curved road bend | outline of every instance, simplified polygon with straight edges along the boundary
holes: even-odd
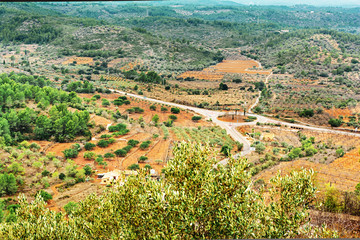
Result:
[[[250,147],[250,142],[236,130],[236,127],[250,125],[254,125],[258,122],[263,123],[272,123],[286,125],[286,126],[300,128],[337,134],[360,137],[360,134],[343,131],[334,130],[330,128],[309,126],[298,124],[285,122],[278,120],[276,120],[266,117],[252,113],[251,114],[251,109],[256,106],[262,93],[260,92],[255,104],[252,105],[249,111],[249,116],[253,116],[257,118],[257,120],[253,122],[237,123],[224,122],[217,119],[219,116],[224,114],[224,112],[210,110],[194,107],[189,106],[175,103],[162,101],[157,99],[150,98],[143,96],[125,92],[113,89],[108,89],[114,93],[118,93],[136,98],[167,105],[178,107],[183,109],[190,110],[198,114],[205,116],[205,119],[210,119],[217,125],[226,130],[227,133],[236,141],[238,141],[243,144],[243,149],[241,153],[234,156],[234,157],[238,157],[239,155],[244,156],[248,154],[252,151],[254,151],[254,149]],[[226,164],[227,160],[226,159],[220,162],[221,164]],[[272,75],[272,72],[266,79],[267,84],[268,80]]]

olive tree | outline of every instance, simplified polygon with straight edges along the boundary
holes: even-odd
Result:
[[[64,213],[56,213],[45,208],[44,203],[39,196],[29,205],[23,197],[20,197],[20,207],[17,212],[17,223],[0,223],[0,239],[6,239],[28,238],[35,239],[143,239],[208,239],[253,238],[336,237],[336,233],[324,228],[307,225],[308,219],[307,207],[314,197],[313,170],[294,171],[284,177],[279,174],[270,181],[270,187],[265,201],[263,190],[254,187],[246,159],[235,159],[230,156],[227,166],[218,164],[212,149],[207,145],[182,143],[174,147],[174,157],[163,170],[164,176],[159,181],[151,179],[147,170],[140,169],[138,175],[129,176],[124,184],[107,190],[100,196],[93,194],[89,195],[86,199],[78,203],[78,207],[68,216]]]

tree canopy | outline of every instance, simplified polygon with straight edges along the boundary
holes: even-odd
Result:
[[[114,238],[137,239],[199,239],[232,238],[288,238],[300,236],[305,237],[335,237],[335,233],[325,228],[319,228],[306,224],[308,220],[307,206],[314,199],[315,189],[313,182],[313,171],[309,170],[295,171],[286,176],[277,175],[270,182],[269,192],[266,202],[262,188],[255,188],[252,183],[251,175],[247,170],[248,164],[246,160],[230,158],[227,166],[217,165],[211,147],[196,144],[182,143],[174,147],[174,158],[170,160],[164,170],[165,177],[158,181],[149,178],[146,170],[138,170],[139,174],[135,176],[130,176],[124,184],[111,189],[99,196],[92,194],[78,204],[77,208],[68,216],[63,212],[57,213],[45,208],[45,204],[39,195],[30,205],[24,197],[20,197],[20,207],[17,212],[17,223],[1,223],[0,228],[0,238],[5,239],[15,239],[29,237],[35,239],[47,238],[56,239],[68,238],[81,239],[110,239]]]

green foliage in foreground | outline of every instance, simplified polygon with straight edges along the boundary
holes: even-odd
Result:
[[[24,197],[18,198],[21,206],[16,212],[17,222],[13,223],[1,223],[0,228],[0,239],[18,239],[22,238],[41,239],[195,239],[262,238],[321,237],[336,237],[336,233],[330,231],[325,228],[319,228],[307,225],[308,215],[306,211],[308,204],[314,199],[315,189],[313,183],[313,171],[305,170],[294,172],[287,176],[278,175],[272,179],[269,189],[269,201],[265,202],[262,190],[257,190],[252,187],[251,174],[246,170],[248,166],[246,159],[230,159],[227,166],[216,165],[216,159],[211,157],[212,149],[207,146],[194,145],[183,143],[174,148],[174,159],[170,160],[164,171],[165,178],[158,181],[152,179],[147,176],[145,171],[140,170],[140,174],[129,177],[123,186],[118,186],[108,190],[99,197],[92,193],[76,207],[71,209],[71,214],[67,216],[63,213],[56,213],[45,208],[45,204],[39,196],[29,205]]]

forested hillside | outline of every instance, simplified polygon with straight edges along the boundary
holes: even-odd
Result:
[[[186,239],[359,237],[360,180],[360,89],[360,9],[335,7],[242,5],[231,1],[186,0],[182,1],[96,2],[64,2],[0,3],[0,239]]]

